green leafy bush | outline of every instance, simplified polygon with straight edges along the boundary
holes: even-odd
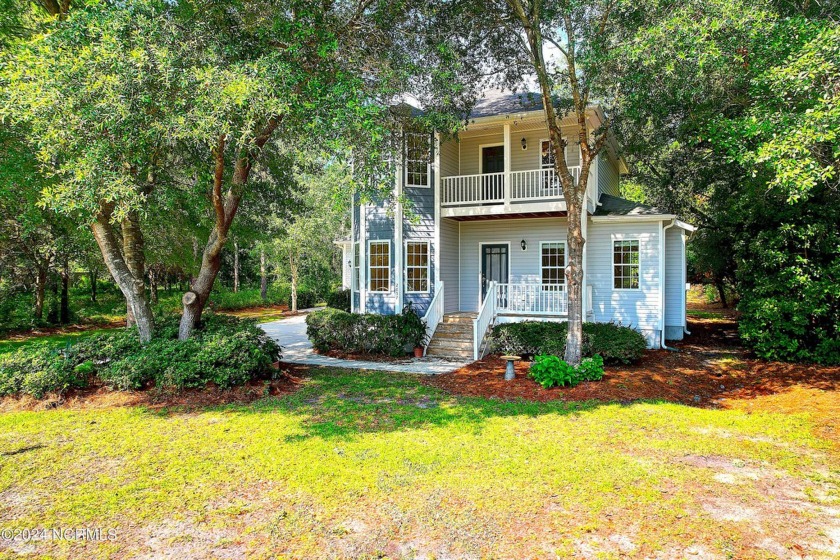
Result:
[[[330,292],[326,302],[328,307],[341,310],[349,313],[351,310],[351,291],[348,289],[338,289]]]
[[[529,371],[529,375],[544,388],[549,388],[557,386],[573,386],[583,381],[598,381],[602,379],[604,374],[604,363],[602,357],[598,355],[583,360],[580,365],[576,368],[554,355],[537,355]]]
[[[543,354],[562,356],[565,352],[565,345],[568,325],[564,322],[527,321],[516,323],[507,323],[495,326],[490,336],[491,349],[495,352],[527,356]],[[634,329],[614,323],[584,323],[583,356],[590,357],[598,353],[606,363],[619,363],[626,364],[634,362],[641,358],[647,346],[644,336]]]
[[[155,337],[147,346],[141,346],[135,330],[117,330],[93,335],[60,352],[45,345],[28,346],[0,357],[0,395],[23,393],[39,397],[48,392],[63,392],[70,388],[83,386],[90,375],[94,374],[104,383],[119,390],[140,389],[150,385],[178,388],[202,387],[211,382],[224,388],[242,384],[252,379],[264,377],[273,374],[272,363],[280,358],[280,347],[252,322],[227,316],[207,314],[201,326],[189,341],[177,341],[178,316],[166,317],[159,322]]]
[[[47,344],[34,344],[0,356],[0,396],[24,394],[39,398],[50,392],[63,393],[72,388],[82,387],[86,385],[87,372],[63,351],[51,347]]]
[[[407,350],[423,344],[425,340],[425,324],[411,306],[407,306],[403,313],[398,315],[352,314],[336,309],[328,308],[310,313],[307,317],[307,333],[315,348],[322,352],[333,350],[352,353],[386,354],[392,356],[400,356],[405,354]]]

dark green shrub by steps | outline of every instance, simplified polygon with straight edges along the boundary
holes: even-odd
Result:
[[[334,350],[349,353],[361,353],[384,354],[396,357],[405,355],[407,349],[422,345],[425,341],[425,324],[411,306],[407,306],[403,313],[398,315],[354,314],[331,308],[324,309],[310,313],[306,319],[308,336],[316,349],[322,352]]]
[[[498,325],[494,328],[490,336],[490,345],[494,352],[521,355],[547,355],[564,356],[568,325],[564,322],[527,321],[516,323],[509,323]],[[602,356],[605,362],[627,364],[634,362],[641,358],[647,346],[643,335],[634,329],[614,323],[584,323],[583,356],[590,357],[596,354]]]
[[[57,350],[46,344],[26,347],[0,357],[0,395],[29,394],[38,398],[49,392],[62,393],[69,389],[84,386],[93,375],[105,384],[119,390],[140,389],[149,386],[179,388],[200,388],[211,382],[222,388],[243,384],[252,379],[270,377],[274,372],[271,364],[280,358],[280,347],[251,321],[221,315],[207,314],[201,326],[189,341],[177,341],[178,316],[171,316],[158,321],[155,338],[146,346],[141,346],[135,330],[116,330],[93,335],[71,346]]]

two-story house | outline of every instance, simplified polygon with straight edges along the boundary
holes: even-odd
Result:
[[[445,139],[436,134],[406,133],[402,160],[396,167],[394,198],[410,200],[410,213],[398,203],[394,209],[384,204],[352,205],[352,237],[343,244],[346,286],[352,290],[352,311],[362,313],[399,313],[409,301],[426,319],[431,340],[427,354],[476,359],[483,353],[486,330],[497,322],[528,320],[565,320],[567,310],[564,270],[567,262],[566,204],[557,178],[541,101],[537,95],[498,94],[479,101],[457,139]],[[620,198],[619,181],[626,168],[612,140],[599,154],[590,171],[586,199],[584,273],[584,309],[586,321],[619,322],[642,331],[652,349],[663,346],[666,340],[681,339],[686,331],[686,235],[695,229],[671,214]],[[565,157],[575,176],[580,172],[580,153],[576,138],[574,117],[568,116],[560,125],[570,134]],[[604,115],[594,106],[588,115],[591,130],[599,127]]]

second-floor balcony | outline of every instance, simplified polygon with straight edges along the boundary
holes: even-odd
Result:
[[[552,203],[552,210],[564,210],[563,190],[560,181],[553,168],[544,168],[529,170],[452,176],[441,178],[441,207],[446,208],[461,208],[470,207],[501,206],[512,212],[517,212],[517,207],[531,203]],[[580,167],[569,167],[576,182],[580,173]],[[458,212],[449,212],[454,215]]]

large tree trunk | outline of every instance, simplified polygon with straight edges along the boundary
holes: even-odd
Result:
[[[137,212],[130,212],[126,218],[121,222],[121,229],[123,245],[123,257],[132,275],[135,279],[139,279],[141,288],[145,293],[145,269],[144,246],[143,238],[139,223],[139,217]],[[126,323],[127,327],[135,327],[136,321],[131,304],[127,300]]]
[[[151,266],[148,271],[150,294],[150,299],[153,304],[157,304],[159,300],[158,297],[158,276],[155,266]]]
[[[110,220],[110,211],[105,210],[98,215],[96,220],[91,226],[93,234],[102,253],[105,264],[124,296],[135,320],[141,342],[145,344],[150,341],[153,333],[154,325],[153,315],[146,297],[143,278],[134,277],[121,251],[119,243]]]
[[[90,294],[90,298],[91,302],[95,303],[97,302],[97,298],[98,270],[91,268],[88,273],[90,281],[91,290]]]
[[[223,196],[222,189],[224,180],[226,136],[220,135],[213,150],[215,164],[212,199],[215,216],[215,223],[205,247],[199,272],[189,291],[182,297],[183,313],[179,329],[179,340],[187,340],[200,320],[221,265],[221,253],[227,240],[227,236],[238,209],[242,197],[242,193],[248,181],[254,157],[249,151],[236,159],[232,176],[232,185]],[[272,117],[266,127],[253,141],[257,150],[261,149],[279,124],[279,119]]]
[[[295,314],[298,310],[297,298],[298,276],[298,266],[293,254],[289,255],[291,279],[291,312]]]
[[[729,308],[729,304],[726,295],[724,282],[721,280],[715,280],[715,285],[718,292],[719,298],[721,303],[724,308]]]
[[[267,286],[268,282],[267,275],[267,263],[266,254],[264,248],[260,248],[260,295],[262,301],[265,302],[267,299]]]
[[[591,164],[606,140],[607,122],[602,125],[602,130],[593,140],[587,122],[588,90],[579,81],[576,65],[576,39],[570,13],[563,13],[563,24],[568,40],[567,49],[561,51],[566,60],[565,76],[571,93],[581,155],[581,170],[577,183],[570,172],[565,157],[566,141],[563,137],[558,116],[555,110],[553,96],[555,85],[545,61],[541,25],[542,15],[539,2],[527,6],[520,0],[507,0],[527,37],[527,46],[541,93],[546,121],[555,158],[555,169],[562,186],[567,208],[567,235],[569,258],[566,270],[568,306],[568,330],[564,360],[575,367],[581,362],[583,337],[582,326],[584,317],[583,300],[583,260],[585,241],[582,228],[582,220],[586,219],[585,197]]]
[[[66,324],[70,322],[69,297],[70,271],[69,262],[66,258],[60,271],[61,283],[61,288],[59,312],[59,324]]]
[[[238,293],[240,286],[240,270],[239,251],[239,247],[238,242],[234,242],[234,293]]]
[[[35,304],[33,313],[35,318],[39,321],[43,320],[43,312],[45,300],[46,287],[48,278],[48,268],[44,266],[39,266],[37,271],[35,295]]]

